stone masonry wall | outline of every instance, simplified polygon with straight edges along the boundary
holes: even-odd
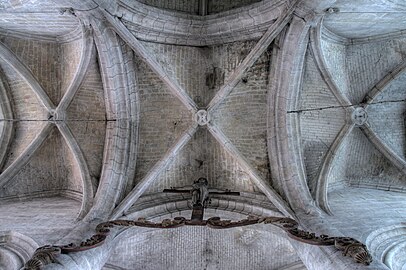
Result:
[[[53,192],[57,194],[62,192],[66,189],[73,191],[76,193],[82,193],[82,188],[81,179],[74,172],[73,166],[75,166],[73,158],[68,155],[64,146],[65,142],[55,127],[50,135],[32,158],[21,170],[14,178],[10,180],[6,186],[0,192],[0,197],[5,198],[28,196],[30,194],[33,196],[41,196],[50,192]]]
[[[267,123],[267,98],[268,82],[270,59],[270,52],[266,51],[244,75],[242,79],[213,114],[213,122],[218,126],[237,148],[240,152],[261,175],[263,179],[269,179],[270,175],[270,170],[266,143]],[[213,48],[213,58],[215,62],[225,73],[226,79],[232,72],[244,59],[246,55],[255,44],[255,40],[247,42],[239,42],[222,46],[217,46]]]
[[[265,269],[280,269],[284,266],[299,260],[295,251],[288,241],[276,232],[259,231],[253,228],[243,228],[224,230],[215,230],[204,227],[184,227],[160,232],[136,233],[122,241],[115,249],[108,263],[128,269],[137,269],[141,267],[145,269],[182,269],[186,268],[197,269]]]
[[[99,179],[101,174],[104,145],[105,141],[106,125],[106,110],[104,96],[104,92],[98,64],[96,52],[94,52],[84,79],[81,86],[67,110],[67,121],[86,159],[89,169],[90,174],[97,179]]]
[[[61,71],[60,58],[61,48],[57,43],[43,42],[33,40],[15,39],[17,38],[6,37],[3,42],[19,57],[32,72],[34,76],[38,81],[55,105],[58,103],[62,96],[60,89],[59,80],[61,77]]]
[[[327,153],[335,138],[345,123],[345,114],[344,109],[340,108],[339,103],[323,80],[316,66],[312,55],[308,52],[306,56],[303,83],[303,88],[300,94],[298,106],[298,110],[300,115],[300,130],[302,141],[304,159],[309,189],[313,195],[317,182],[317,177],[321,166]]]
[[[350,101],[354,104],[361,102],[367,92],[390,71],[397,65],[406,59],[406,38],[395,38],[397,39],[386,40],[378,42],[352,45],[347,47],[347,64],[349,80],[349,94]]]
[[[398,77],[377,96],[375,103],[369,106],[367,110],[370,124],[372,128],[382,140],[401,157],[406,158],[406,128],[405,124],[406,116],[406,100],[405,96],[406,74],[405,72]]]
[[[152,6],[164,9],[174,10],[191,14],[198,14],[199,2],[199,0],[138,0],[139,2]]]
[[[31,237],[39,246],[53,244],[70,232],[73,229],[77,215],[80,209],[80,202],[70,199],[58,197],[52,197],[48,198],[41,198],[28,200],[24,199],[16,202],[0,202],[1,230],[4,231],[15,231]]]
[[[346,47],[344,44],[340,44],[327,41],[323,39],[321,41],[321,46],[327,67],[334,81],[341,92],[347,95],[349,86],[348,85],[348,76],[346,62]]]
[[[350,185],[355,186],[364,186],[386,190],[396,189],[405,191],[404,184],[406,180],[406,177],[385,158],[370,142],[357,127],[348,138],[351,142],[350,146],[347,148],[346,169],[346,178]]]
[[[146,192],[146,194],[155,193],[160,193],[164,188],[189,186],[200,177],[207,177],[209,182],[209,186],[225,190],[226,189],[235,191],[258,192],[258,190],[252,183],[249,178],[239,166],[235,159],[224,150],[206,129],[199,129],[190,142],[185,147],[181,153],[175,158],[173,162],[156,180]]]
[[[146,174],[149,170],[165,153],[175,142],[178,137],[190,126],[192,119],[192,115],[188,112],[177,98],[172,95],[164,84],[160,79],[146,64],[136,57],[136,65],[135,70],[137,82],[139,88],[140,106],[139,143],[139,150],[137,159],[136,182],[140,181]]]
[[[143,45],[147,47],[151,53],[156,56],[157,61],[164,67],[167,73],[177,80],[180,85],[189,95],[199,107],[205,107],[214,96],[216,89],[211,89],[207,86],[206,81],[207,74],[214,71],[211,62],[211,51],[207,48],[192,47],[171,45],[143,42]]]
[[[219,13],[225,11],[240,7],[262,1],[260,0],[212,0],[208,0],[208,13],[211,14]]]

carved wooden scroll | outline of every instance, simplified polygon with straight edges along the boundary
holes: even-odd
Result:
[[[38,248],[31,259],[25,265],[24,270],[39,270],[45,265],[51,263],[56,262],[55,256],[61,253],[65,254],[87,250],[103,245],[112,228],[129,227],[140,227],[169,229],[184,226],[206,226],[215,229],[225,229],[262,223],[275,225],[285,231],[289,237],[298,241],[312,245],[325,246],[333,246],[342,252],[344,256],[350,256],[358,263],[368,265],[372,262],[372,258],[365,245],[353,238],[345,237],[332,237],[325,235],[317,235],[313,233],[298,229],[298,224],[294,219],[279,217],[264,217],[266,218],[252,217],[238,221],[222,220],[218,217],[213,217],[206,220],[193,220],[182,217],[177,217],[173,219],[166,219],[158,223],[148,221],[143,218],[136,220],[118,220],[110,221],[99,224],[96,228],[96,233],[90,238],[82,242],[78,246],[72,243],[64,246],[46,246]]]

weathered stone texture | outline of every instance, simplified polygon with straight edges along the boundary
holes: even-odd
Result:
[[[99,69],[96,57],[96,55],[94,54],[89,65],[86,75],[81,86],[67,110],[67,121],[87,161],[91,175],[99,179],[101,172],[102,162],[106,128],[106,110],[104,96],[104,92]]]
[[[191,14],[198,14],[199,2],[199,0],[147,0],[139,0],[139,2],[152,6],[164,9],[166,9],[183,12]]]
[[[378,42],[352,45],[347,47],[347,65],[349,80],[349,99],[353,104],[357,104],[362,101],[364,97],[372,88],[378,82],[406,58],[406,38],[395,38],[397,39],[386,40]]]
[[[61,66],[59,60],[61,51],[60,46],[56,43],[41,42],[34,40],[17,39],[8,37],[4,39],[4,43],[15,53],[30,70],[38,81],[53,103],[57,105],[62,96],[60,89],[59,80],[61,76]]]
[[[376,98],[373,104],[370,105],[367,110],[370,125],[374,131],[385,143],[389,145],[392,150],[405,159],[406,155],[406,128],[405,124],[406,118],[406,98],[405,94],[406,74],[405,72],[391,82]]]
[[[14,178],[10,180],[6,186],[0,191],[0,197],[7,197],[30,196],[36,196],[42,193],[52,192],[58,194],[60,193],[67,194],[71,191],[73,197],[82,197],[79,195],[82,191],[82,184],[81,179],[75,164],[74,158],[70,156],[70,151],[64,145],[63,139],[55,128],[41,147],[37,151],[33,157]],[[47,160],[50,162],[43,162]]]
[[[49,244],[53,244],[72,230],[75,223],[75,220],[80,209],[80,202],[70,199],[62,197],[48,197],[50,198],[22,199],[21,201],[7,202],[2,201],[0,205],[1,227],[2,231],[15,231],[27,235],[37,242],[39,246]]]
[[[35,39],[38,36],[43,36],[49,39],[50,38],[63,35],[75,30],[78,25],[77,18],[60,14],[58,10],[55,9],[55,3],[50,4],[42,3],[43,1],[36,3],[43,5],[43,11],[49,11],[47,12],[38,12],[34,14],[29,12],[24,14],[20,12],[4,12],[2,15],[2,28],[14,33],[22,34]],[[49,10],[46,10],[47,6]]]
[[[249,53],[255,45],[257,41],[253,40],[246,41],[241,41],[217,45],[210,47],[212,52],[213,66],[219,68],[224,71],[225,75],[225,79],[232,73],[245,58]]]
[[[11,66],[4,62],[4,60],[0,59],[0,64],[4,72],[6,81],[9,85],[10,89],[10,99],[12,107],[14,119],[23,120],[43,120],[47,119],[47,114],[46,110],[42,105],[37,97],[28,84]]]
[[[229,10],[247,5],[258,2],[260,2],[260,0],[224,0],[220,1],[216,0],[208,0],[208,12],[209,14],[213,14]]]
[[[199,129],[190,142],[185,147],[181,153],[175,158],[173,162],[156,180],[146,192],[145,194],[162,192],[163,189],[173,187],[189,186],[200,177],[206,177],[209,182],[209,186],[221,189],[228,189],[237,191],[258,192],[258,190],[251,181],[249,177],[238,164],[236,160],[221,147],[208,131],[204,129]]]
[[[382,227],[400,223],[404,221],[406,201],[404,193],[392,192],[359,188],[344,188],[330,193],[330,203],[334,216],[329,219],[330,224],[349,236],[354,237],[364,242],[370,233],[375,230]]]
[[[78,67],[81,56],[81,52],[83,43],[81,39],[76,40],[71,42],[65,43],[60,44],[60,53],[59,55],[61,68],[60,73],[60,82],[61,96],[65,93],[73,79]]]
[[[310,53],[306,54],[305,67],[303,83],[303,87],[300,94],[298,105],[298,112],[300,116],[300,129],[307,180],[310,191],[314,193],[317,182],[317,177],[325,157],[334,140],[345,123],[345,112],[322,78],[320,73],[315,64],[313,58]]]
[[[348,90],[348,78],[346,60],[346,46],[342,44],[335,43],[322,39],[321,42],[321,46],[327,67],[335,83],[339,89],[343,94],[347,96]]]
[[[213,122],[218,126],[237,148],[243,156],[249,160],[252,166],[260,172],[263,179],[269,179],[269,164],[266,144],[267,114],[267,97],[270,56],[267,50],[256,62],[252,67],[248,69],[243,78],[224,101],[217,109],[212,116]],[[244,46],[242,50],[231,53],[223,61],[223,65],[227,67],[226,71],[235,67],[234,63],[240,62],[245,53]]]
[[[199,107],[206,107],[214,95],[214,89],[209,88],[206,83],[206,78],[209,73],[213,72],[213,68],[211,64],[212,58],[211,60],[210,50],[206,48],[192,47],[160,44],[143,42],[143,44],[151,53],[171,77],[176,79],[180,85],[189,95]]]
[[[139,130],[140,138],[137,165],[136,179],[140,180],[148,171],[165,153],[175,142],[180,135],[192,122],[192,116],[184,107],[177,98],[172,95],[158,76],[143,62],[137,59],[136,66],[137,82],[138,82],[140,101],[140,123]]]
[[[342,161],[346,161],[346,178],[350,185],[353,186],[369,187],[379,189],[405,191],[404,184],[406,180],[406,177],[396,168],[376,149],[359,129],[356,127],[348,138],[351,142],[348,146],[347,150],[345,154],[347,158]]]
[[[282,237],[275,231],[270,232],[249,228],[245,228],[225,230],[214,230],[203,227],[184,227],[178,229],[139,233],[122,241],[115,249],[109,261],[110,264],[129,269],[136,269],[140,267],[147,269],[180,269],[184,268],[199,269],[265,269],[279,269],[283,266],[299,260],[288,240]]]
[[[346,177],[346,170],[347,165],[348,153],[349,146],[352,142],[350,136],[348,136],[343,141],[341,146],[338,150],[334,157],[334,161],[331,167],[331,170],[328,179],[326,179],[328,182],[328,193],[336,189],[341,188],[344,186],[348,186],[349,184]]]
[[[45,124],[45,123],[37,121],[22,121],[18,122],[14,122],[13,126],[14,130],[14,137],[11,143],[7,154],[6,161],[2,169],[2,172],[15,161],[19,156],[33,140]]]

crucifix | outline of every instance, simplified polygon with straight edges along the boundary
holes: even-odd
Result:
[[[203,221],[204,212],[204,208],[208,206],[209,200],[209,195],[213,194],[234,195],[240,195],[240,192],[233,192],[229,190],[222,191],[215,189],[208,189],[208,180],[202,177],[194,181],[193,185],[178,188],[164,189],[163,192],[170,193],[190,193],[192,196],[192,210],[191,221],[197,224]]]

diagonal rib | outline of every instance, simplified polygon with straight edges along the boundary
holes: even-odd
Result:
[[[139,41],[120,21],[109,14],[110,13],[104,12],[105,16],[107,20],[113,27],[113,29],[134,51],[160,78],[167,86],[173,95],[177,97],[186,107],[189,110],[193,112],[197,112],[197,107],[195,103],[181,86],[170,76],[156,60]]]
[[[36,95],[38,99],[48,111],[50,111],[55,108],[54,104],[52,102],[37,80],[29,69],[4,43],[0,42],[0,57],[4,59],[16,72],[22,76],[22,77],[28,84],[32,89]]]
[[[369,140],[387,159],[398,169],[405,175],[406,175],[406,161],[401,157],[386,144],[372,129],[369,124],[370,123],[367,123],[360,127],[365,136],[369,139]]]
[[[239,152],[236,148],[222,132],[222,131],[212,124],[208,124],[207,127],[210,132],[217,141],[225,148],[227,152],[235,158],[239,164],[245,171],[250,177],[254,183],[267,197],[283,214],[289,217],[295,217],[294,213],[276,191],[271,188],[259,175],[258,171],[251,166],[248,162]]]
[[[198,127],[195,123],[188,129],[182,135],[177,141],[166,153],[153,167],[148,173],[133,189],[126,197],[116,208],[110,218],[115,219],[119,218],[122,214],[132,206],[135,202],[145,191],[164,170],[172,163],[175,157],[191,139],[195,133]]]
[[[32,157],[35,153],[41,146],[47,138],[51,131],[53,126],[51,122],[47,122],[40,132],[35,138],[27,147],[17,158],[0,176],[0,187],[4,186],[17,175],[24,166],[30,161]]]
[[[351,106],[351,102],[349,100],[340,90],[332,78],[332,76],[328,69],[322,52],[321,45],[321,29],[322,21],[320,21],[316,28],[311,28],[310,35],[311,43],[311,47],[314,57],[316,65],[320,72],[324,80],[327,84],[330,90],[339,102],[341,106]]]
[[[87,213],[90,209],[92,202],[94,194],[94,188],[95,184],[92,183],[92,178],[91,178],[87,163],[82,151],[70,129],[66,123],[62,121],[57,121],[56,124],[65,141],[72,153],[80,170],[82,180],[83,192],[82,204],[81,209],[79,214],[79,218],[83,218]]]
[[[295,5],[289,6],[285,11],[280,13],[286,15],[280,16],[275,22],[265,33],[252,50],[246,57],[243,61],[227,79],[224,84],[219,90],[215,96],[209,104],[208,109],[209,113],[215,110],[225,99],[233,89],[239,82],[244,74],[266,50],[274,39],[277,36],[290,20],[291,20]]]
[[[316,201],[319,206],[327,213],[331,215],[332,213],[328,203],[328,179],[335,159],[338,152],[346,138],[347,138],[353,129],[355,124],[345,124],[340,131],[333,142],[328,151],[318,175],[317,181],[316,194]]]
[[[93,56],[93,52],[94,48],[93,41],[92,31],[90,27],[86,27],[82,24],[82,35],[83,41],[82,46],[81,59],[73,79],[68,88],[60,103],[57,108],[57,112],[59,111],[64,112],[68,107],[72,101],[76,93],[79,89],[81,85],[86,74],[87,69],[89,65],[91,57]]]
[[[365,96],[363,101],[368,105],[369,105],[374,102],[377,96],[391,83],[401,74],[406,70],[406,60],[405,60],[399,64],[377,83]]]

